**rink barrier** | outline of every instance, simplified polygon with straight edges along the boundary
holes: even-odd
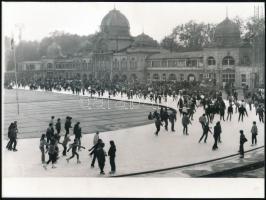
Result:
[[[222,171],[212,173],[200,176],[196,176],[196,177],[207,178],[211,178],[224,177],[228,176],[233,173],[239,173],[247,171],[254,170],[261,168],[265,166],[265,161],[259,161],[251,164],[249,164],[242,166],[233,168],[224,170]]]
[[[146,174],[154,173],[159,172],[172,170],[177,169],[199,165],[207,163],[216,161],[221,160],[232,157],[239,155],[239,153],[235,153],[237,154],[233,154],[226,156],[218,158],[205,161],[189,164],[178,166],[166,168],[154,170],[150,170],[141,172],[131,173],[118,175],[110,176],[111,178],[114,177],[123,177],[139,175]],[[264,146],[260,146],[262,147],[259,147],[245,151],[245,153],[246,153],[260,149],[264,148]]]

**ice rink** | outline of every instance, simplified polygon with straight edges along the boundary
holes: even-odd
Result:
[[[117,171],[117,175],[160,169],[178,166],[205,161],[237,153],[239,148],[239,130],[242,129],[248,141],[245,145],[245,151],[260,146],[264,146],[264,124],[260,123],[253,107],[251,112],[247,108],[249,117],[244,119],[244,122],[238,122],[238,113],[234,113],[232,117],[232,121],[221,121],[222,131],[221,137],[222,143],[218,144],[219,149],[216,151],[212,151],[212,147],[214,140],[210,133],[207,143],[197,143],[202,133],[202,129],[198,120],[203,112],[203,108],[199,107],[194,115],[194,120],[188,128],[188,136],[183,135],[182,130],[181,118],[178,111],[175,126],[176,132],[167,131],[162,127],[158,137],[154,135],[155,129],[154,123],[150,124],[147,120],[148,112],[154,110],[148,106],[144,106],[139,110],[136,103],[136,111],[129,111],[125,114],[117,115],[126,120],[127,118],[138,119],[146,125],[140,123],[133,127],[128,128],[122,127],[119,121],[115,121],[110,113],[109,118],[104,120],[110,121],[119,127],[109,131],[100,130],[100,137],[105,143],[105,149],[107,152],[110,146],[109,141],[114,139],[117,149],[117,155],[116,159]],[[60,154],[56,169],[52,169],[50,165],[45,171],[41,163],[41,153],[39,149],[39,138],[29,138],[31,135],[26,136],[26,139],[18,139],[17,152],[11,152],[5,149],[6,139],[3,140],[3,176],[8,177],[95,177],[100,176],[98,167],[90,168],[90,163],[92,158],[88,155],[88,149],[92,146],[93,134],[84,134],[82,138],[82,145],[87,148],[79,152],[80,156],[81,164],[77,164],[75,157],[68,164],[65,157],[60,156],[63,148],[59,144]],[[73,110],[67,115],[73,116],[73,123],[78,118],[76,113],[80,114],[88,109],[88,106],[80,103],[81,97],[73,95],[68,92],[68,95],[48,92],[26,91],[22,93],[20,89],[19,95],[26,94],[28,98],[20,97],[30,101],[34,98],[42,100],[48,95],[55,99],[55,102],[63,102],[60,109],[64,110],[64,105],[72,104],[78,106],[81,111]],[[36,123],[36,117],[40,117],[46,124],[49,120],[51,115],[57,116],[58,111],[56,106],[50,106],[54,109],[48,109],[51,104],[44,106],[38,106],[37,99],[26,113],[21,112],[18,121],[18,128],[25,126],[24,122],[26,121],[28,127],[39,127]],[[258,130],[258,144],[255,146],[251,146],[251,127],[253,121],[257,121]],[[85,129],[90,126],[89,124],[100,123],[102,119],[100,117],[94,122],[90,122],[91,118],[89,116],[81,122],[81,127]],[[177,101],[173,101],[171,97],[168,97],[168,103],[162,101],[162,104],[176,109]],[[110,167],[108,156],[106,159],[105,172],[110,172]],[[211,125],[212,129],[217,121],[221,119],[216,114],[214,121]],[[127,100],[127,98],[119,95],[116,97],[110,97],[114,99]],[[134,97],[133,101],[151,103],[148,99],[144,101],[143,99],[139,100]],[[11,120],[12,115],[8,113],[8,118],[4,118]],[[15,103],[12,108],[14,113],[16,112]],[[47,114],[44,116],[40,116],[40,111]],[[5,109],[10,109],[4,103]],[[5,121],[5,125],[10,123],[10,121]],[[108,98],[107,92],[103,97]],[[67,157],[71,156],[69,152]],[[73,134],[71,138],[73,142]]]

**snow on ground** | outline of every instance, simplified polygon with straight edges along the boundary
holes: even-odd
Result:
[[[248,141],[245,145],[245,150],[247,150],[264,145],[264,124],[260,123],[253,107],[251,112],[248,109],[249,118],[244,118],[244,122],[238,122],[238,113],[233,115],[231,122],[221,121],[222,131],[221,137],[222,143],[218,144],[219,149],[216,151],[212,151],[212,146],[214,142],[212,135],[210,133],[207,143],[197,143],[202,133],[202,129],[198,119],[203,114],[203,108],[199,107],[194,115],[194,120],[188,129],[189,136],[183,135],[182,130],[181,118],[178,111],[175,126],[176,132],[166,131],[162,127],[158,137],[154,135],[155,129],[154,124],[100,133],[100,137],[105,143],[105,149],[107,152],[110,146],[109,141],[114,139],[117,149],[116,165],[117,167],[117,175],[122,174],[152,170],[184,165],[213,159],[237,153],[239,146],[239,130],[243,129]],[[92,147],[93,134],[87,134],[82,136],[82,143],[87,149],[79,152],[80,156],[81,164],[76,164],[76,157],[67,164],[66,157],[60,156],[56,169],[51,169],[51,163],[45,171],[41,163],[41,153],[39,149],[39,138],[27,139],[19,139],[17,147],[19,152],[10,152],[5,149],[6,139],[3,143],[3,176],[8,177],[95,177],[100,176],[98,167],[90,168],[90,163],[92,158],[88,155],[88,148]],[[258,129],[258,142],[257,146],[251,146],[251,134],[250,132],[253,121],[257,121]],[[168,97],[168,106],[175,108],[177,101],[172,101],[172,98]],[[105,169],[106,175],[110,170],[110,164],[107,156],[106,161]],[[212,131],[215,124],[220,118],[216,114],[213,125],[211,123]],[[110,98],[121,99],[120,95]],[[161,105],[167,105],[163,100]],[[108,98],[107,92],[103,97]],[[59,145],[60,150],[62,153],[62,146]],[[126,101],[125,95],[122,99]],[[139,101],[135,97],[133,100]],[[67,158],[72,153],[69,152]],[[62,93],[71,93],[67,91]],[[144,101],[149,103],[149,100]],[[71,139],[73,142],[73,135]]]

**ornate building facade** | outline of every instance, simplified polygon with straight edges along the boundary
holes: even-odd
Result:
[[[39,61],[26,61],[18,64],[18,72],[20,76],[29,78],[48,77],[78,78],[82,80],[87,79],[96,79],[98,80],[107,79],[123,81],[136,81],[141,82],[164,81],[168,80],[175,81],[192,80],[200,81],[204,79],[215,79],[217,84],[222,86],[226,83],[234,84],[235,87],[241,87],[246,85],[250,88],[258,87],[259,81],[259,67],[252,62],[252,47],[247,43],[241,41],[239,27],[233,22],[227,18],[217,25],[214,37],[214,41],[210,46],[204,47],[201,51],[178,52],[170,52],[160,47],[157,42],[149,36],[143,33],[133,38],[130,33],[130,24],[126,17],[118,10],[114,9],[109,12],[103,19],[101,23],[99,36],[92,46],[93,51],[84,56],[71,58],[67,58],[62,55],[60,47],[54,43],[49,47],[50,56],[43,58]]]

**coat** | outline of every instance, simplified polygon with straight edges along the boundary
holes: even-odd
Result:
[[[187,124],[191,123],[188,116],[184,115],[182,119],[182,124],[185,125],[189,125]]]
[[[257,126],[255,125],[253,125],[251,131],[252,135],[257,135],[258,131]]]
[[[108,151],[108,156],[113,157],[115,157],[116,153],[116,146],[114,145],[112,145]]]
[[[214,136],[213,134],[214,138],[218,138],[222,131],[221,130],[221,126],[217,126],[217,124],[214,128]]]
[[[105,158],[106,154],[103,148],[101,147],[99,148],[97,148],[97,157],[98,161],[100,164],[104,164],[105,162]]]

